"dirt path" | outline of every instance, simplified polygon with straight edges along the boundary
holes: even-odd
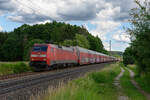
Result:
[[[146,96],[147,100],[150,100],[150,94],[149,94],[142,89],[133,78],[134,78],[134,72],[129,69],[130,68],[126,68],[130,73],[131,81],[132,83],[138,90],[139,91],[145,96]]]
[[[115,78],[114,83],[114,84],[117,88],[119,92],[118,100],[128,100],[128,97],[123,95],[122,90],[122,88],[120,84],[120,79],[123,75],[125,70],[121,67],[120,66],[121,70],[121,71],[119,75]]]

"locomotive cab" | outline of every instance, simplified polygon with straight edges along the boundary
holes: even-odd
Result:
[[[47,63],[47,57],[48,59],[47,55],[48,45],[44,45],[43,44],[39,45],[34,45],[32,48],[32,50],[30,56],[30,67],[31,65],[34,69],[34,70],[42,68],[41,69],[48,67],[46,66],[48,66]]]

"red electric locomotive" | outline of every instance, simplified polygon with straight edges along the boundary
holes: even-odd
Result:
[[[116,61],[116,58],[110,56],[94,51],[79,47],[78,46],[74,47],[68,47],[60,46],[52,44],[35,44],[32,49],[32,51],[30,57],[30,66],[36,71],[47,70],[51,69],[55,67],[59,67],[60,65],[64,67],[64,66],[73,65],[82,65],[89,64],[100,63],[105,62]]]
[[[32,49],[32,51],[30,57],[30,66],[36,71],[43,70],[47,70],[51,69],[55,66],[61,65],[65,66],[64,65],[74,64],[75,66],[78,62],[78,59],[76,53],[76,49],[75,49],[71,47],[69,48],[70,47],[59,46],[52,44],[35,44]]]

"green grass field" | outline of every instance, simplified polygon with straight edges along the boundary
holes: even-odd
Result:
[[[129,98],[129,100],[146,100],[146,97],[145,99],[144,95],[141,94],[134,86],[131,82],[130,79],[131,79],[129,75],[130,74],[126,68],[124,66],[125,71],[123,77],[121,77],[120,82],[121,85],[123,89],[123,94]]]
[[[119,95],[119,92],[122,91],[124,96],[126,96],[130,99],[128,100],[146,100],[146,99],[132,84],[130,80],[132,78],[130,78],[128,70],[124,67],[122,63],[115,63],[117,64],[106,65],[106,67],[99,71],[86,74],[85,76],[71,81],[67,84],[59,83],[61,84],[57,87],[59,88],[49,88],[48,92],[44,98],[38,100],[117,100]],[[26,72],[31,71],[30,67],[29,67],[27,62],[12,62],[14,63],[8,62],[0,62],[0,75],[4,75],[18,73]],[[139,76],[135,65],[129,65],[128,68],[135,72],[135,78],[134,78],[137,82],[142,88],[144,90],[149,93],[150,93],[150,89],[149,84],[148,77],[144,75],[143,76]],[[116,76],[120,73],[120,67],[123,67],[125,70],[124,75],[121,77],[120,82],[122,89],[123,90],[118,90],[114,85],[114,80]],[[34,98],[30,100],[35,100]]]
[[[0,75],[5,75],[19,73],[31,71],[31,68],[29,66],[27,62],[0,62]]]
[[[57,87],[59,88],[50,88],[44,98],[40,99],[40,97],[39,96],[38,100],[118,100],[119,95],[120,97],[120,92],[122,92],[122,95],[128,97],[128,100],[146,100],[146,99],[134,86],[131,82],[130,79],[132,78],[130,78],[128,70],[126,69],[122,63],[118,63],[114,64],[108,65],[106,67],[98,72],[94,72],[86,74],[85,76],[75,80],[71,81],[67,84],[59,83],[61,84]],[[118,90],[116,86],[114,86],[114,80],[116,76],[121,72],[120,67],[123,67],[125,70],[124,74],[121,78],[120,80],[120,84],[122,88],[121,90]],[[35,99],[34,97],[30,100],[37,100],[37,98]],[[130,68],[133,69],[135,72],[135,69],[134,68]],[[140,80],[142,80],[141,77]]]
[[[55,89],[52,89],[50,88],[46,97],[41,99],[42,100],[117,100],[117,91],[113,84],[113,81],[115,77],[119,74],[120,70],[118,64],[113,64],[111,65],[106,67],[99,72],[95,72],[87,74],[85,77],[80,78],[76,80],[71,81],[68,85],[60,85],[59,88]]]
[[[144,75],[146,74],[139,75],[138,73],[137,66],[135,65],[129,65],[128,68],[129,68],[133,71],[135,72],[135,77],[134,78],[138,84],[139,84],[142,89],[150,94],[150,85],[149,87],[150,83],[150,75]]]

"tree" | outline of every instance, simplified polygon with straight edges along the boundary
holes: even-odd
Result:
[[[90,47],[89,43],[85,36],[84,35],[76,34],[75,39],[75,44],[78,46],[89,49]]]
[[[76,44],[75,40],[66,40],[60,45],[67,46],[75,46]]]
[[[14,45],[11,47],[17,47],[17,51],[19,51],[17,55],[17,58],[14,59],[15,56],[11,56],[13,60],[25,60],[29,59],[28,51],[31,46],[27,46],[30,45],[30,42],[38,43],[40,42],[36,40],[39,40],[43,42],[49,41],[54,43],[53,44],[69,46],[75,46],[77,45],[86,48],[94,50],[101,52],[103,52],[105,51],[102,44],[101,40],[97,37],[95,37],[91,35],[92,39],[88,39],[88,37],[90,34],[86,28],[74,25],[67,24],[63,22],[59,22],[53,21],[54,22],[44,24],[40,24],[30,25],[25,24],[15,29],[11,32],[6,32],[6,34],[5,35],[0,33],[0,45],[3,45],[1,46],[0,47],[0,54],[2,54],[0,58],[0,60],[7,60],[10,59],[10,57],[7,59],[7,57],[2,57],[3,53],[1,52],[3,51],[1,47],[5,47],[6,51],[9,51],[9,48],[7,48],[8,42],[11,41],[12,41],[17,44],[15,45],[12,43],[10,43]],[[9,41],[5,41],[9,38]],[[11,46],[10,44],[9,46]]]
[[[2,48],[3,57],[5,57],[3,59],[7,61],[13,61],[22,60],[21,56],[22,54],[20,47],[19,43],[18,45],[18,40],[17,42],[15,38],[8,38],[3,45]]]
[[[8,33],[6,32],[0,32],[0,45],[2,46],[5,41],[6,39],[7,41]]]
[[[136,5],[137,3],[138,7],[133,9],[132,10],[130,15],[131,17],[130,21],[132,25],[132,27],[128,29],[128,32],[131,36],[131,41],[132,41],[131,45],[135,53],[134,54],[134,58],[140,70],[141,71],[147,73],[149,73],[150,71],[150,22],[149,24],[150,20],[150,9],[149,11],[150,6],[150,2],[146,0],[142,5],[139,1],[136,0]]]
[[[106,54],[109,53],[105,50],[101,40],[98,36],[95,37],[90,34],[87,36],[87,38],[89,42],[90,48],[89,49],[99,52],[101,52]]]
[[[8,36],[7,32],[0,32],[0,60],[4,60],[3,59],[2,47],[5,41],[7,40]]]
[[[131,47],[127,47],[129,48],[126,48],[125,52],[123,54],[123,62],[126,67],[128,64],[133,64],[134,62],[134,54],[133,56],[134,52]]]
[[[89,43],[85,36],[84,35],[76,34],[75,38],[72,40],[65,40],[62,44],[62,45],[67,46],[79,46],[85,48],[89,49],[87,48],[89,48]]]

